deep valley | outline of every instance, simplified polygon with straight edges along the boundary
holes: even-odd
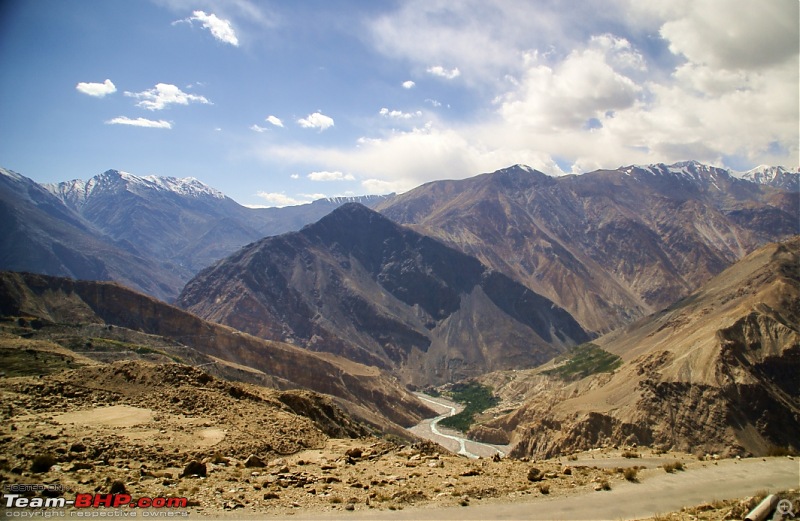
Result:
[[[147,177],[111,170],[90,180],[44,186],[11,171],[0,169],[0,212],[4,217],[0,281],[0,404],[0,482],[60,484],[64,498],[78,492],[187,497],[192,515],[347,515],[456,518],[460,510],[476,518],[496,507],[511,516],[541,501],[605,501],[677,479],[707,491],[727,468],[731,492],[713,506],[686,514],[708,519],[741,518],[759,490],[776,488],[796,505],[800,432],[800,173],[744,176],[694,162],[633,166],[556,178],[520,165],[456,181],[436,181],[399,195],[329,200],[269,211],[245,208],[197,180]],[[617,518],[660,514],[633,501]],[[738,469],[747,467],[760,486],[749,491]],[[703,507],[674,500],[663,508]]]

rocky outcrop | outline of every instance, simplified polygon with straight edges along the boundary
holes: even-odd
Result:
[[[519,409],[484,424],[483,431],[505,430],[516,443],[513,455],[543,457],[606,445],[641,444],[699,453],[735,454],[766,454],[775,446],[797,450],[800,437],[800,392],[796,384],[800,363],[800,236],[780,244],[771,244],[751,254],[704,285],[701,290],[667,310],[620,331],[594,340],[599,346],[622,357],[625,363],[611,375],[590,376],[584,380],[559,386],[545,383],[552,378],[539,374],[530,386],[535,392]]]

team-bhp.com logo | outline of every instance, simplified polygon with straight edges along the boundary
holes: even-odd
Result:
[[[16,515],[14,509],[61,509],[72,508],[76,509],[121,508],[166,509],[175,508],[186,508],[188,504],[188,499],[184,497],[142,497],[134,499],[131,495],[122,493],[114,494],[102,494],[80,493],[76,494],[74,499],[68,499],[60,496],[48,497],[54,493],[58,494],[63,493],[63,488],[59,485],[18,485],[5,485],[2,501],[2,505],[6,509],[6,517],[24,517]],[[29,492],[40,492],[44,497],[26,497]]]

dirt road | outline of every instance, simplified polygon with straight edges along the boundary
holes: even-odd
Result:
[[[401,511],[371,511],[332,513],[312,516],[296,515],[292,519],[317,520],[321,519],[430,520],[613,520],[646,518],[662,513],[678,511],[684,506],[696,505],[718,499],[732,499],[750,496],[761,490],[773,492],[800,487],[800,461],[783,458],[756,458],[743,460],[724,460],[684,472],[658,474],[639,483],[623,483],[606,492],[592,492],[554,499],[539,497],[532,501],[480,504],[476,502],[468,507],[406,509]]]

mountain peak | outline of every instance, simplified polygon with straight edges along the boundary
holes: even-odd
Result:
[[[315,223],[308,225],[302,229],[301,233],[323,237],[338,237],[358,235],[366,230],[377,229],[387,232],[391,229],[400,226],[379,213],[357,202],[350,202],[338,207]]]
[[[21,175],[16,172],[0,167],[0,175],[7,177],[16,181],[20,181],[26,179]]]
[[[498,174],[521,174],[519,173],[532,174],[538,176],[553,177],[546,174],[527,165],[521,164],[515,164],[508,167],[498,170],[493,173]]]
[[[47,184],[43,185],[47,190],[63,200],[75,206],[82,206],[94,195],[101,193],[120,193],[125,191],[138,194],[142,192],[153,191],[165,193],[173,193],[180,196],[196,198],[203,197],[211,197],[217,199],[224,199],[225,195],[221,192],[206,185],[193,177],[180,178],[155,176],[153,175],[141,177],[127,172],[115,169],[110,169],[85,181],[79,179],[55,184]]]
[[[782,166],[760,165],[745,172],[733,172],[734,176],[754,183],[772,186],[792,191],[796,191],[800,190],[800,170],[792,171]]]

